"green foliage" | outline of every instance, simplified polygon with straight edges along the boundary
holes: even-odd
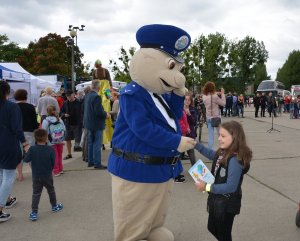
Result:
[[[8,39],[7,35],[1,35],[0,33],[0,62],[16,62],[19,55],[22,53],[22,49],[18,46],[18,44],[13,42],[9,42],[9,37]]]
[[[259,42],[248,36],[244,39],[240,41],[228,41],[224,34],[217,33],[215,34],[211,34],[206,37],[202,35],[192,42],[189,48],[185,52],[181,54],[185,62],[186,69],[185,73],[187,81],[187,87],[192,90],[195,85],[198,92],[207,81],[216,82],[218,88],[223,87],[226,91],[233,90],[239,91],[241,94],[245,89],[245,83],[249,83],[260,80],[261,78],[268,79],[267,74],[260,66],[264,66],[268,58],[268,53],[266,50],[263,42]]]
[[[128,51],[128,52],[121,46],[120,50],[118,54],[118,61],[117,61],[110,59],[109,61],[109,65],[112,65],[111,70],[113,73],[115,77],[115,80],[124,82],[128,82],[127,83],[131,81],[131,78],[129,72],[129,62],[134,54],[136,50],[134,47],[130,47]]]
[[[298,50],[299,51],[294,50],[289,54],[288,58],[282,67],[280,68],[279,69],[277,73],[276,80],[277,80],[283,83],[288,90],[291,86],[291,85],[300,84],[300,51]]]
[[[258,85],[262,82],[260,81],[271,79],[271,78],[272,77],[267,75],[266,65],[262,63],[260,63],[255,66],[255,77],[254,86],[254,90],[257,90]]]
[[[71,59],[72,49],[71,45],[67,44],[71,37],[67,36],[63,37],[54,33],[50,33],[46,36],[41,38],[37,41],[33,42],[30,42],[27,48],[23,50],[21,55],[17,59],[20,64],[26,69],[33,74],[57,74],[67,76],[71,76]],[[79,50],[78,46],[74,46],[74,61],[75,71],[79,77],[81,74],[82,76],[84,68],[81,61],[83,55]]]
[[[233,59],[234,70],[238,77],[242,78],[243,82],[247,83],[254,82],[256,78],[255,74],[256,66],[259,64],[263,64],[267,61],[268,57],[268,53],[265,49],[264,43],[256,41],[254,38],[247,36],[242,40],[236,43],[232,42],[233,49],[234,55]]]

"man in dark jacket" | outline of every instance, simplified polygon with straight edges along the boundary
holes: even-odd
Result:
[[[98,94],[100,87],[100,80],[92,80],[92,91],[85,96],[84,103],[84,115],[83,122],[85,128],[88,129],[88,167],[94,166],[94,168],[99,169],[106,169],[106,166],[101,164],[101,149],[103,137],[103,131],[105,128],[105,119],[110,118],[110,114],[105,112],[103,108],[101,98]]]
[[[229,118],[231,113],[232,115],[232,113],[233,97],[231,93],[232,92],[229,92],[226,97],[226,104],[225,108],[226,107],[225,117],[228,115]]]
[[[66,134],[65,138],[67,145],[67,149],[68,153],[64,160],[71,158],[72,158],[71,151],[72,146],[71,141],[75,139],[74,151],[80,151],[82,150],[80,146],[81,136],[82,131],[81,110],[81,105],[80,101],[75,98],[75,95],[72,90],[68,90],[66,93],[67,100],[64,103],[63,107],[61,111],[61,115],[66,127]]]
[[[260,99],[261,113],[261,117],[265,117],[265,110],[266,106],[267,98],[264,92],[263,91]]]
[[[255,115],[256,119],[258,117],[258,113],[260,105],[260,101],[261,97],[259,92],[257,92],[255,98],[254,96],[253,102],[255,109]]]
[[[271,117],[273,112],[273,116],[276,117],[277,117],[276,112],[277,105],[276,102],[275,97],[274,97],[272,92],[269,92],[267,99],[268,108],[269,116],[270,117]]]

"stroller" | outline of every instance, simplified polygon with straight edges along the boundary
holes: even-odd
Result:
[[[300,227],[300,202],[299,205],[298,211],[296,215],[296,219],[295,220],[297,227]]]

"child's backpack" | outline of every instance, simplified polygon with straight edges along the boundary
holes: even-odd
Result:
[[[57,122],[49,122],[48,131],[48,138],[50,142],[50,143],[54,144],[58,144],[63,142],[65,138],[65,132],[63,124],[59,121],[55,121]]]

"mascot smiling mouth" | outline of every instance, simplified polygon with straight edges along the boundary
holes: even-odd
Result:
[[[170,85],[170,84],[167,83],[164,79],[160,78],[164,85],[170,88],[174,88],[175,90],[175,87]]]

